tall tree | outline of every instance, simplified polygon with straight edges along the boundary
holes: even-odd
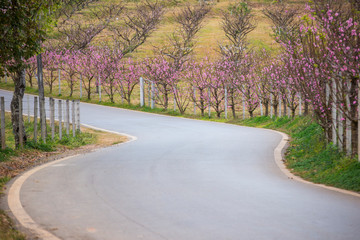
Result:
[[[25,85],[25,72],[27,60],[41,51],[41,44],[44,40],[48,30],[61,14],[58,12],[61,10],[65,11],[66,8],[73,10],[75,5],[82,7],[86,3],[93,2],[89,0],[4,0],[0,0],[0,38],[4,40],[0,45],[0,73],[3,74],[5,67],[8,72],[14,73],[14,81],[15,85],[14,94],[11,102],[11,106],[13,129],[16,144],[19,144],[19,108],[19,101],[21,101],[24,95]],[[24,142],[27,138],[25,132],[22,133]]]

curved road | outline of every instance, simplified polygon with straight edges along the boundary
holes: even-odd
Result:
[[[195,240],[284,239],[288,240],[321,239],[360,239],[360,198],[336,192],[288,179],[278,168],[274,161],[274,149],[281,139],[281,135],[271,131],[230,125],[161,116],[87,104],[81,104],[82,123],[114,131],[127,133],[137,137],[137,141],[104,149],[91,153],[74,157],[60,163],[41,169],[28,178],[21,188],[20,199],[24,208],[34,221],[61,239],[116,239],[129,240],[142,239]]]

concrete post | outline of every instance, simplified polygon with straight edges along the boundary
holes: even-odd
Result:
[[[278,106],[279,112],[279,117],[282,117],[282,98],[280,94],[279,96],[279,108]]]
[[[69,135],[70,127],[70,108],[69,101],[67,98],[66,103],[66,109],[65,116],[66,130],[66,134]]]
[[[23,136],[24,138],[23,133],[24,129],[23,128],[23,104],[22,99],[19,95],[19,110],[18,114],[19,120],[19,143],[21,150],[23,147]]]
[[[99,76],[99,102],[103,101],[102,100],[102,94],[101,83],[101,79]]]
[[[195,116],[196,114],[196,89],[197,88],[193,87],[194,101],[194,111],[193,112]]]
[[[332,140],[333,144],[336,144],[337,142],[337,119],[336,102],[336,84],[334,78],[332,81],[332,116]]]
[[[302,100],[300,92],[298,95],[299,101],[299,116],[302,116]]]
[[[358,160],[360,163],[360,127],[358,127],[358,150],[357,148],[358,152]],[[358,101],[358,108],[357,106],[358,116],[358,123],[360,123],[360,105]],[[358,98],[357,98],[359,102],[360,96],[360,86],[358,86]]]
[[[58,100],[58,113],[59,129],[59,138],[61,141],[62,137],[62,100]]]
[[[48,99],[51,101],[49,101],[50,107],[50,118],[51,134],[52,140],[54,140],[55,134],[55,114],[54,103],[54,99],[52,98]]]
[[[3,150],[6,148],[5,133],[5,102],[4,97],[1,97],[1,127],[1,146]]]
[[[175,86],[173,90],[174,92],[174,97],[173,102],[174,100],[173,106],[174,104],[173,109],[174,113],[176,110],[176,94],[175,93],[176,89]]]
[[[82,97],[82,76],[80,73],[80,80],[79,84],[80,90],[80,100]]]
[[[140,77],[140,106],[143,107],[144,105],[144,81],[142,77]]]
[[[37,128],[38,112],[38,97],[35,96],[34,99],[34,140],[36,144],[37,141]]]
[[[208,115],[210,119],[211,116],[211,91],[209,86],[208,91]]]
[[[339,111],[337,116],[338,126],[338,136],[339,136],[337,140],[338,146],[341,151],[343,148],[343,128],[342,113],[343,112]]]
[[[273,96],[274,95],[270,94],[270,117],[273,118]]]
[[[245,102],[245,95],[243,92],[242,96],[242,100],[243,114],[243,121],[245,118],[246,105]]]
[[[59,87],[59,95],[61,95],[61,71],[59,67],[58,71],[58,75]]]
[[[76,125],[75,120],[76,122],[75,117],[75,102],[76,101],[72,100],[72,127],[73,137],[75,137],[76,133],[76,129],[75,127]]]
[[[225,119],[229,118],[228,117],[227,114],[228,104],[228,100],[227,95],[228,95],[227,91],[227,87],[225,84]]]
[[[27,95],[27,111],[28,119],[28,123],[30,123],[30,102],[29,95]]]
[[[155,105],[155,86],[153,81],[151,81],[151,109],[154,109]]]
[[[80,132],[81,132],[80,121],[80,100],[78,100],[76,106],[77,104],[76,108],[76,112],[77,126],[77,131]]]

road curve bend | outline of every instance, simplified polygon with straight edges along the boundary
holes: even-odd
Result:
[[[69,158],[41,168],[28,176],[19,189],[19,200],[26,214],[41,228],[57,239],[92,239],[111,240],[116,239],[129,240],[142,239],[195,240],[284,239],[289,240],[330,239],[353,240],[360,238],[360,198],[292,180],[282,173],[274,161],[274,150],[282,137],[276,132],[253,128],[163,116],[82,103],[81,108],[82,123],[112,131],[125,133],[137,137],[136,141]]]

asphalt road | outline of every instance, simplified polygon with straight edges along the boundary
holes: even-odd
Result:
[[[274,161],[273,151],[281,139],[280,134],[266,130],[162,116],[87,104],[81,104],[81,118],[83,123],[110,130],[129,134],[138,137],[136,141],[87,154],[74,157],[62,162],[45,168],[30,176],[21,188],[20,199],[25,210],[35,222],[61,239],[133,240],[137,239],[200,240],[249,240],[273,239],[300,240],[321,239],[358,240],[360,235],[360,198],[301,183],[288,178],[278,168]]]

